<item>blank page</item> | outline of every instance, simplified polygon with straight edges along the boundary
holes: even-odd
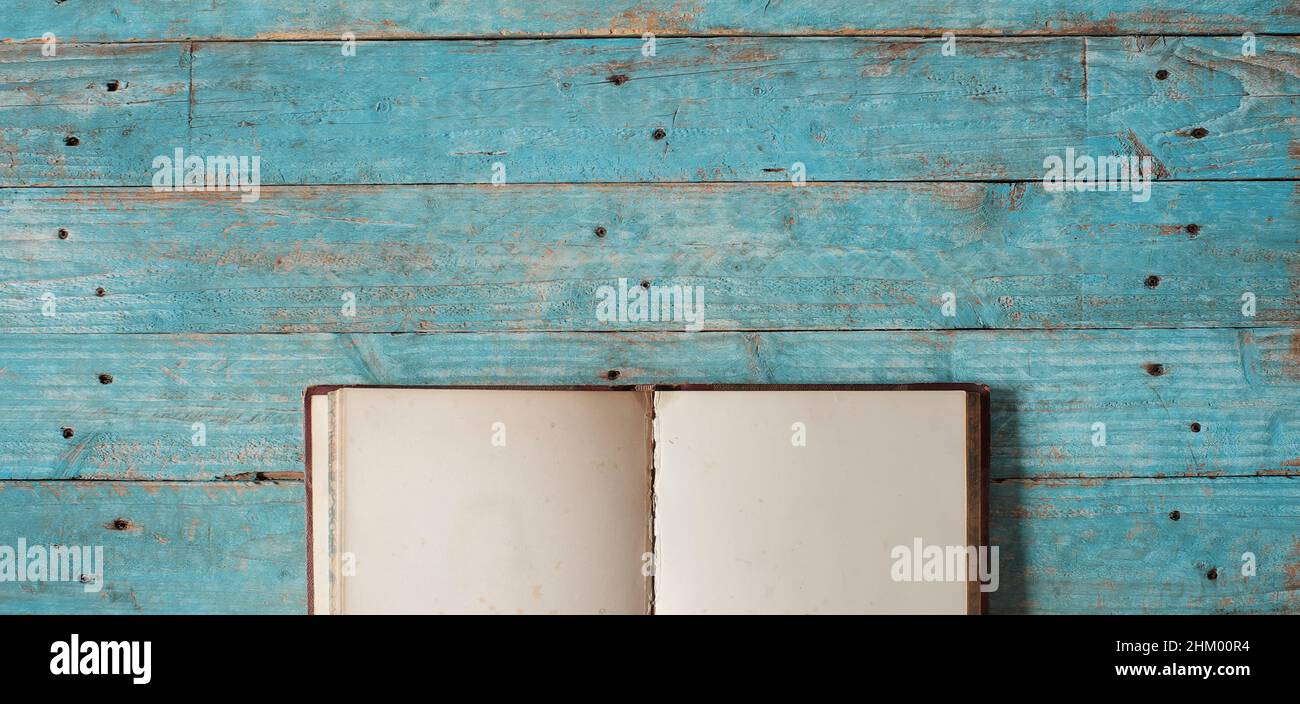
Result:
[[[967,613],[966,582],[898,582],[891,577],[891,549],[901,545],[966,546],[967,402],[963,391],[668,391],[655,394],[656,573],[655,612],[663,614],[714,613]],[[797,446],[799,428],[802,423],[805,445]]]
[[[334,564],[344,552],[355,556],[355,576],[335,577],[342,613],[645,613],[647,606],[647,580],[642,573],[642,554],[648,550],[648,398],[646,394],[572,391],[445,389],[352,389],[337,390],[334,424],[335,459],[342,469],[333,488],[338,539]]]

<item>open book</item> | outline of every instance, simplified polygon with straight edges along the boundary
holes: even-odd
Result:
[[[986,545],[987,388],[950,384],[903,387],[707,387],[595,389],[314,387],[307,394],[309,608],[313,613],[688,614],[713,613],[978,613],[984,610],[975,548]]]

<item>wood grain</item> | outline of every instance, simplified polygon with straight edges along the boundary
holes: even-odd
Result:
[[[992,543],[1001,547],[1001,588],[989,598],[994,613],[1295,613],[1300,607],[1300,479],[1291,477],[1207,480],[1113,480],[1100,482],[996,483],[991,488]],[[1243,576],[1246,553],[1254,556],[1255,575]]]
[[[157,193],[142,189],[12,189],[0,192],[0,330],[11,332],[372,332],[488,330],[682,330],[683,321],[602,321],[596,317],[597,289],[625,277],[629,284],[701,286],[707,329],[1059,328],[1295,325],[1300,322],[1300,236],[1294,226],[1300,204],[1293,184],[1277,182],[1193,183],[1157,184],[1148,203],[1134,203],[1123,193],[1047,193],[1040,184],[863,184],[659,186],[293,187],[266,189],[254,204],[230,194]],[[954,317],[943,316],[940,296],[949,290],[958,298]],[[342,295],[356,295],[356,315],[342,315]],[[56,316],[41,311],[45,294],[56,296]],[[1255,297],[1256,315],[1242,314],[1246,291]]]
[[[1268,37],[1263,54],[1243,58],[1237,41],[1187,36],[1152,46],[1132,39],[967,39],[956,56],[942,56],[938,40],[762,37],[666,39],[655,57],[641,56],[639,40],[409,41],[367,43],[351,58],[327,42],[194,43],[192,57],[178,44],[67,46],[59,58],[46,60],[26,45],[0,45],[0,85],[14,85],[2,95],[21,118],[0,131],[0,185],[150,185],[154,158],[184,147],[189,155],[259,156],[262,184],[489,183],[499,163],[509,183],[745,181],[788,182],[797,162],[810,180],[1042,180],[1044,159],[1071,147],[1092,155],[1151,155],[1161,178],[1295,178],[1300,126],[1293,118],[1300,72],[1296,38]],[[70,66],[86,80],[67,80],[53,62]],[[1157,80],[1156,66],[1167,66],[1174,79]],[[117,78],[128,85],[109,93],[102,86]]]
[[[1215,179],[1271,177],[1293,179],[1300,175],[1300,114],[1300,46],[1294,37],[1258,38],[1255,56],[1243,56],[1240,38],[1180,37],[1087,38],[1088,121],[1093,153],[1151,154],[1159,178],[1211,178]]]
[[[1151,202],[1132,205],[1124,194],[1047,194],[1039,184],[816,184],[794,186],[334,187],[273,188],[249,205],[234,197],[203,197],[138,190],[9,190],[0,194],[0,330],[111,333],[290,333],[296,331],[569,330],[682,330],[684,321],[598,321],[597,288],[618,282],[702,287],[707,330],[959,329],[1024,327],[1267,326],[1300,323],[1300,238],[1295,229],[1298,198],[1291,183],[1166,183],[1156,187]],[[940,311],[945,290],[958,296],[953,318]],[[356,295],[355,316],[342,316],[342,295]],[[1245,291],[1256,297],[1256,316],[1242,314]],[[46,294],[56,296],[55,315],[42,314]]]
[[[302,393],[316,384],[435,385],[511,384],[522,385],[682,383],[861,383],[980,382],[992,386],[992,477],[1165,476],[1300,474],[1300,338],[1293,329],[1189,329],[1181,330],[679,333],[552,333],[209,335],[0,335],[0,471],[5,479],[201,479],[303,471]],[[1106,446],[1093,445],[1094,422],[1107,424]],[[204,423],[206,445],[193,445],[194,423]],[[62,438],[62,427],[73,427],[74,437]],[[106,372],[114,378],[107,386],[97,378]]]
[[[83,0],[68,5],[39,0],[11,0],[11,10],[0,40],[34,40],[46,32],[81,41],[132,41],[160,39],[335,39],[348,30],[360,37],[564,36],[568,35],[637,36],[647,31],[662,34],[939,34],[945,30],[1001,34],[1114,33],[1173,34],[1187,33],[1300,32],[1294,4],[1289,0],[1192,0],[1177,3],[1136,0],[1097,0],[1083,4],[1066,0],[1002,0],[992,5],[974,0],[870,2],[843,0],[756,2],[748,0],[553,0],[545,3],[504,0],[417,3],[406,0],[350,0],[346,2],[309,2],[282,0],[177,0],[144,4],[127,0]]]
[[[155,154],[171,152],[171,146],[184,146],[187,135],[190,77],[188,46],[171,45],[100,45],[63,47],[54,58],[41,56],[39,48],[0,44],[0,185],[24,185],[42,182],[57,183],[115,183],[134,180],[147,184],[152,176],[151,162]],[[118,81],[118,91],[108,91],[110,81]],[[78,140],[76,147],[66,143],[70,137]]]
[[[0,582],[0,612],[44,614],[99,613],[304,613],[306,609],[303,483],[291,483],[0,482],[0,535],[11,548],[20,536],[30,545],[103,546],[103,590],[88,593],[80,582]]]

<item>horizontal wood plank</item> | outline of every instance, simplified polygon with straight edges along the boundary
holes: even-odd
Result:
[[[150,184],[152,156],[185,144],[189,109],[190,52],[184,45],[99,45],[62,47],[54,57],[43,57],[37,47],[0,44],[0,185],[25,185],[42,182],[61,183],[88,182],[110,184],[137,180]],[[118,90],[109,90],[110,82],[117,81]]]
[[[1042,180],[1045,158],[1071,148],[1088,155],[1150,155],[1159,178],[1296,178],[1300,125],[1293,119],[1300,75],[1300,44],[1295,37],[1269,37],[1257,56],[1242,57],[1239,40],[1185,36],[1155,44],[1124,38],[969,39],[954,56],[943,56],[938,39],[766,38],[664,39],[655,57],[642,56],[639,40],[407,41],[363,43],[354,56],[343,56],[333,43],[196,43],[191,57],[177,44],[71,45],[49,60],[27,45],[0,45],[1,109],[18,117],[0,126],[0,186],[151,185],[155,159],[182,147],[189,156],[258,156],[262,184],[489,183],[497,174],[510,183],[742,181],[788,182],[797,168],[810,180]],[[86,80],[68,80],[51,62],[61,62]],[[1154,77],[1163,67],[1173,78]]]
[[[535,186],[311,187],[268,188],[254,204],[210,194],[158,193],[145,189],[11,189],[0,192],[0,330],[10,332],[374,332],[487,330],[683,330],[685,320],[611,320],[597,314],[601,285],[701,287],[705,330],[1260,326],[1300,324],[1300,199],[1293,184],[1280,182],[1158,184],[1145,204],[1118,193],[1047,193],[1040,184],[904,184]],[[951,318],[942,311],[945,291],[956,296]],[[347,294],[355,296],[355,310],[343,311]]]
[[[1087,38],[1088,121],[1093,154],[1121,153],[1151,156],[1158,177],[1223,179],[1269,177],[1294,179],[1300,175],[1300,43],[1294,38],[1260,38],[1253,56],[1244,56],[1240,38],[1184,37]]]
[[[992,388],[992,473],[994,477],[1165,476],[1300,474],[1300,333],[1293,329],[1191,329],[1183,330],[669,333],[505,333],[222,335],[0,334],[0,477],[22,479],[205,479],[303,471],[302,393],[316,384],[443,385],[505,384],[518,385],[690,383],[862,383],[979,382]],[[1105,445],[1098,445],[1097,423],[1105,424]]]
[[[991,487],[992,543],[999,547],[999,589],[990,595],[991,610],[997,613],[1295,613],[1300,606],[1300,586],[1294,576],[1300,561],[1300,479],[1259,477],[1227,479],[1109,480],[1081,482],[996,482]],[[104,588],[89,594],[80,582],[0,582],[0,610],[9,613],[302,613],[305,609],[305,528],[302,483],[199,482],[0,482],[0,534],[35,545],[104,546]],[[1241,576],[1242,554],[1255,554],[1255,576]]]
[[[53,482],[47,483],[0,482],[0,542],[14,548],[21,537],[27,545],[98,546],[103,549],[103,584],[97,592],[78,581],[0,581],[0,612],[37,614],[116,613],[302,613],[306,611],[305,526],[303,483]]]
[[[1300,477],[1207,480],[1123,480],[1046,483],[995,483],[990,490],[991,543],[1001,546],[1000,589],[989,598],[994,613],[1298,613],[1300,603]],[[1253,558],[1254,574],[1243,574],[1248,555]]]
[[[344,2],[269,0],[170,0],[164,3],[141,3],[129,0],[83,0],[68,5],[40,0],[10,0],[11,6],[0,40],[34,40],[47,32],[78,41],[135,41],[157,39],[336,39],[346,31],[361,37],[638,36],[647,31],[662,34],[938,34],[945,30],[1001,34],[1232,33],[1299,32],[1300,22],[1289,0],[1191,0],[1179,3],[1136,0],[1104,0],[1082,3],[1065,0],[1002,0],[994,5],[974,0],[873,2],[857,0],[754,2],[750,0],[565,0],[545,2],[482,0],[476,2],[416,3],[405,0],[351,0]]]

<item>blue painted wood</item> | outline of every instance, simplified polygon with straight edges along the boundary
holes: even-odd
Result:
[[[79,581],[0,581],[0,613],[70,614],[75,613],[301,613],[306,611],[305,527],[304,490],[301,482],[276,483],[0,482],[0,544],[15,548],[20,537],[29,545],[97,546],[103,549],[103,587],[91,592]]]
[[[1257,39],[1255,56],[1244,56],[1240,38],[1186,37],[1087,38],[1088,131],[1095,136],[1093,152],[1151,155],[1159,178],[1254,178],[1264,176],[1293,179],[1300,175],[1300,106],[1300,45],[1295,38],[1270,37]]]
[[[545,333],[212,335],[0,335],[0,478],[208,479],[262,472],[302,471],[302,392],[315,384],[441,385],[452,384],[847,383],[982,382],[992,387],[992,474],[996,477],[1127,477],[1300,474],[1300,334],[1294,329],[1189,329],[1179,330],[664,333]],[[1106,423],[1107,445],[1094,446],[1094,423]],[[194,423],[204,423],[206,445],[193,445]],[[75,429],[73,438],[61,437],[63,426]],[[114,377],[108,386],[97,379],[104,372]],[[605,378],[611,368],[620,372],[616,382]]]
[[[12,189],[0,192],[0,330],[68,332],[263,332],[489,330],[682,330],[684,321],[600,321],[596,290],[616,283],[700,286],[707,329],[1055,328],[1295,325],[1300,322],[1300,237],[1292,183],[1170,183],[1157,185],[1149,202],[1136,205],[1121,193],[1047,194],[1040,184],[819,184],[794,186],[350,187],[267,189],[257,202],[130,189]],[[954,317],[942,315],[942,294],[958,297]],[[355,297],[355,315],[343,316],[341,298],[350,291]],[[1246,292],[1254,296],[1255,316],[1242,314]],[[56,297],[55,315],[47,315],[46,293]]]
[[[1299,610],[1300,336],[1296,315],[1300,41],[1300,17],[1286,0],[1193,0],[1169,7],[1126,0],[860,3],[645,2],[473,3],[77,0],[13,0],[0,30],[0,430],[0,539],[105,545],[110,557],[106,590],[89,597],[80,584],[0,584],[0,612],[302,612],[304,593],[302,483],[245,480],[301,477],[301,389],[316,383],[988,382],[993,388],[993,540],[1003,548],[1004,586],[990,601],[995,612],[1295,612]],[[589,322],[589,288],[627,269],[629,278],[707,285],[723,332],[675,333]],[[1040,181],[1045,157],[1069,146],[1093,156],[1151,156],[1160,179],[1150,203],[1132,203],[1124,193],[1048,195],[1033,183],[786,184],[797,161],[812,181]],[[266,200],[242,205],[228,194],[158,194],[139,189],[80,190],[81,186],[148,186],[154,158],[179,146],[198,154],[259,155]],[[346,30],[364,38],[625,37],[537,41],[363,42],[345,59],[336,38]],[[510,184],[570,182],[587,186],[314,187],[295,184],[485,184],[500,161]],[[940,53],[939,32],[1050,36],[1031,39],[959,39],[955,57]],[[934,316],[946,282],[959,295],[956,317]],[[337,316],[339,293],[356,289],[357,316]],[[1257,577],[1239,577],[1241,553],[1257,555]],[[56,293],[58,315],[39,316],[40,294]],[[1243,291],[1257,293],[1258,316],[1241,316]],[[1241,31],[1257,33],[1256,55],[1241,55]],[[642,55],[641,31],[659,33],[654,56]],[[914,34],[929,40],[801,36]],[[40,54],[45,31],[60,38],[56,57]]]
[[[1001,545],[1001,589],[989,598],[994,613],[1296,613],[1300,604],[1300,477],[1214,480],[1127,480],[1102,482],[994,483],[990,494],[991,544]],[[1247,553],[1253,557],[1255,574],[1243,575]]]
[[[975,0],[867,2],[859,0],[790,1],[746,0],[552,0],[544,3],[507,0],[414,3],[407,0],[349,0],[345,2],[310,2],[282,0],[169,0],[164,3],[141,3],[128,0],[80,0],[72,4],[29,0],[10,0],[12,12],[0,32],[0,40],[32,40],[47,32],[82,41],[106,41],[203,38],[270,39],[336,38],[348,30],[361,37],[594,35],[639,36],[646,31],[667,34],[941,33],[945,29],[1007,34],[1072,33],[1092,34],[1137,33],[1143,34],[1300,32],[1300,20],[1287,0],[1190,0],[1178,3],[1146,0],[1098,0],[1082,3],[1065,0],[1002,0],[994,4]]]
[[[189,52],[187,46],[131,45],[103,45],[62,48],[55,57],[43,57],[38,47],[0,46],[0,162],[0,184],[28,184],[86,179],[103,183],[122,179],[115,169],[126,169],[138,178],[152,173],[148,164],[135,164],[138,159],[151,160],[162,144],[184,143],[189,91]],[[86,142],[70,147],[65,141],[73,137]],[[118,81],[118,91],[108,91],[109,81]]]
[[[1300,560],[1300,479],[1253,477],[1213,481],[1183,479],[1032,482],[995,482],[991,488],[992,543],[999,547],[999,590],[989,595],[992,612],[1067,613],[1293,613],[1298,607],[1296,573]],[[0,582],[0,612],[11,613],[303,613],[305,609],[305,536],[302,483],[235,482],[0,482],[0,535],[15,543],[104,546],[104,590],[88,594],[79,582]],[[1256,576],[1241,577],[1241,555],[1249,551],[1256,556]],[[1168,518],[1177,509],[1179,521]]]
[[[1045,157],[1073,148],[1090,155],[1150,155],[1162,178],[1294,178],[1300,127],[1294,120],[1300,46],[1295,38],[1271,37],[1258,57],[1242,57],[1239,42],[1206,37],[1170,39],[1158,52],[1122,38],[970,39],[956,56],[943,56],[938,39],[764,38],[665,39],[655,57],[642,56],[639,40],[407,41],[365,44],[350,58],[329,42],[195,43],[193,57],[177,44],[67,46],[62,56],[47,60],[27,45],[0,45],[0,77],[10,112],[22,107],[21,119],[0,127],[0,185],[151,185],[155,160],[183,147],[190,156],[258,156],[263,184],[424,183],[488,183],[499,173],[510,183],[635,181],[788,181],[799,163],[810,180],[1042,180]],[[1166,65],[1173,79],[1154,77]]]

